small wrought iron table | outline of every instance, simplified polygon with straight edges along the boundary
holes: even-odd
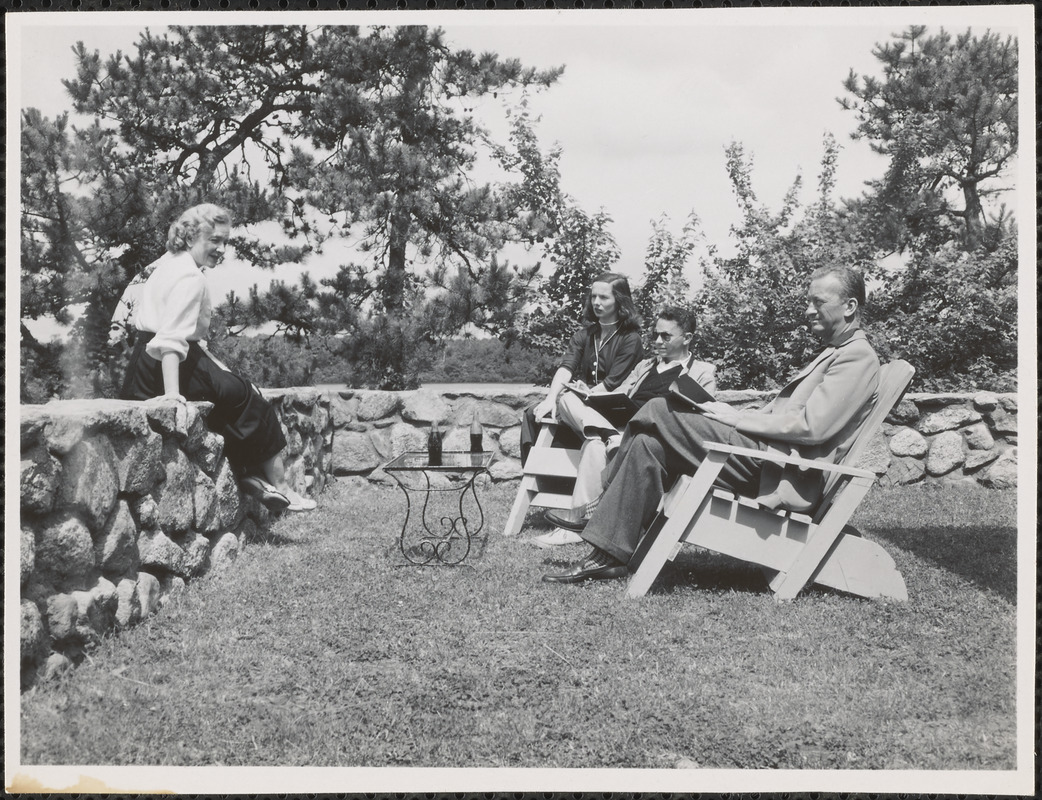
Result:
[[[382,469],[392,476],[405,494],[407,505],[405,518],[399,538],[399,549],[410,563],[418,565],[459,565],[470,553],[472,540],[484,526],[484,515],[475,486],[477,476],[488,471],[494,453],[484,452],[444,451],[441,465],[431,466],[426,451],[407,451],[386,464]],[[442,515],[430,508],[432,494],[458,492],[458,503],[453,503],[452,515],[458,507],[458,516]],[[421,493],[424,498],[419,518],[423,530],[417,530],[415,537],[408,537],[412,509],[411,495]],[[431,474],[458,475],[462,478],[458,484],[443,487],[431,485]],[[477,525],[473,526],[474,518],[468,518],[464,506],[469,491],[477,515]],[[410,482],[409,475],[417,479]]]

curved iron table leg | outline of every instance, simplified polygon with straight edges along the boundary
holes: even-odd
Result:
[[[391,473],[406,497],[406,514],[399,537],[399,549],[406,560],[415,565],[424,566],[438,564],[453,566],[461,564],[470,553],[473,536],[482,530],[484,523],[484,514],[475,485],[477,477],[488,470],[484,469],[472,473],[470,479],[462,486],[441,489],[431,488],[429,474],[424,470],[417,470],[424,475],[425,483],[424,487],[411,487]],[[427,518],[433,492],[459,492],[458,506],[459,517],[445,515],[436,521],[441,531],[432,529],[433,521]],[[426,533],[413,547],[405,547],[411,514],[411,492],[422,492],[424,496],[419,522]],[[468,489],[478,510],[478,524],[474,531],[470,529],[464,508],[464,503]],[[463,546],[462,554],[452,558],[452,551],[456,541]]]

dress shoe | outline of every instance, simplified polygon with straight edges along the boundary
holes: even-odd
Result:
[[[621,578],[628,574],[628,567],[607,553],[596,548],[593,552],[584,560],[566,572],[557,574],[549,574],[542,577],[542,582],[571,584],[583,582],[589,580],[597,580]]]
[[[544,518],[555,526],[569,531],[578,532],[582,531],[586,525],[586,520],[576,521],[553,510],[548,510],[544,512]]]

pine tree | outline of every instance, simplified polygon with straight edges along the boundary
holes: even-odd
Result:
[[[913,25],[892,41],[877,46],[873,53],[883,67],[883,79],[850,73],[843,86],[852,97],[840,98],[841,107],[855,112],[859,125],[852,137],[869,139],[874,150],[891,158],[885,177],[873,183],[866,207],[868,223],[880,230],[883,244],[903,250],[915,237],[926,237],[925,247],[932,247],[948,238],[949,225],[960,227],[966,249],[979,247],[986,229],[984,199],[1006,190],[994,184],[1016,155],[1018,144],[1018,47],[1015,38],[988,31],[978,37],[969,31],[954,38],[943,29],[935,36],[926,36],[926,27]]]
[[[316,41],[315,51],[332,62],[315,101],[314,113],[302,121],[302,130],[313,149],[295,148],[289,168],[295,186],[303,191],[308,203],[342,222],[345,232],[360,222],[363,248],[375,256],[377,295],[385,313],[402,314],[415,276],[410,266],[418,260],[437,266],[463,267],[476,282],[502,244],[514,237],[517,213],[497,186],[475,184],[468,175],[487,134],[472,114],[475,104],[527,88],[551,86],[562,70],[538,71],[487,52],[479,55],[447,46],[441,29],[413,26],[378,28],[359,40],[354,58],[336,58],[340,43],[322,33]]]
[[[198,201],[216,202],[229,208],[240,225],[276,219],[290,240],[288,244],[237,235],[230,243],[239,255],[256,265],[270,267],[300,258],[333,235],[360,233],[374,261],[347,264],[334,279],[294,288],[279,284],[245,302],[231,296],[227,318],[240,328],[268,314],[293,335],[344,332],[373,310],[395,316],[398,332],[413,330],[411,304],[424,299],[425,278],[410,269],[414,260],[463,266],[473,284],[500,292],[504,274],[491,261],[504,242],[523,234],[524,220],[499,186],[475,186],[467,175],[487,137],[471,113],[477,100],[528,87],[550,86],[561,70],[528,70],[514,60],[449,48],[440,30],[416,27],[360,29],[349,26],[204,26],[143,33],[132,54],[107,57],[77,46],[78,75],[65,82],[77,112],[93,117],[92,125],[71,130],[66,116],[51,122],[30,108],[23,114],[22,251],[24,315],[66,317],[71,304],[86,303],[91,310],[80,318],[86,340],[95,342],[97,321],[109,318],[129,280],[163,252],[167,227],[179,212]],[[103,357],[93,343],[85,351],[88,361]]]

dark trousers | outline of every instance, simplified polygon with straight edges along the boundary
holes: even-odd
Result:
[[[522,416],[520,436],[520,450],[522,467],[526,462],[530,451],[538,435],[539,423],[535,418],[534,411],[537,403],[526,408]],[[578,449],[582,444],[582,439],[565,425],[558,425],[553,439],[552,446],[574,449]]]
[[[240,469],[255,468],[285,449],[286,440],[275,411],[250,382],[218,366],[196,342],[190,342],[188,354],[179,367],[179,387],[182,395],[193,401],[207,401],[213,403],[213,408],[207,419],[208,427],[225,438],[224,453],[232,464]],[[144,400],[163,395],[165,390],[161,363],[147,354],[145,346],[152,336],[146,333],[138,333],[139,338],[131,357],[120,395],[121,399]]]
[[[632,419],[626,429],[619,450],[604,472],[606,488],[582,535],[584,539],[627,564],[638,545],[642,532],[653,522],[661,498],[679,475],[694,473],[707,455],[706,442],[716,442],[763,450],[764,444],[740,433],[733,427],[706,418],[669,398],[657,398],[648,402]],[[716,485],[740,494],[755,495],[758,489],[761,461],[732,455],[725,464]]]

